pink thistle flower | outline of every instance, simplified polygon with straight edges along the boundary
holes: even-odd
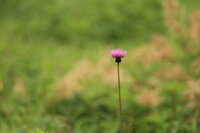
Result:
[[[115,49],[117,50],[111,50],[110,53],[113,58],[116,58],[116,62],[119,63],[121,62],[121,58],[125,57],[127,54],[127,52],[120,49]]]
[[[120,78],[119,65],[121,61],[121,58],[125,57],[127,54],[127,52],[120,49],[115,49],[117,50],[111,50],[110,53],[113,58],[115,58],[115,62],[117,63],[117,70],[118,82],[119,96],[119,112],[120,116],[119,114],[120,120],[120,133],[124,132],[123,131],[123,127],[122,112],[122,108],[121,95],[121,91]]]
[[[126,56],[127,54],[127,52],[120,49],[115,49],[117,50],[111,50],[111,52],[110,53],[113,58],[122,58]]]

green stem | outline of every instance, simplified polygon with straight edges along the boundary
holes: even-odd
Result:
[[[117,67],[118,79],[118,83],[119,97],[119,109],[120,123],[120,132],[122,133],[123,128],[122,119],[122,109],[121,96],[121,91],[120,78],[119,65],[119,63],[117,63]]]

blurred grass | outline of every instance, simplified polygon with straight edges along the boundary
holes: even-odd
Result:
[[[82,1],[78,0],[68,0],[67,2],[63,0],[51,0],[42,1],[36,0],[32,1],[20,0],[10,0],[9,2],[5,0],[1,0],[1,13],[2,18],[0,22],[1,24],[1,29],[3,28],[6,32],[12,31],[11,33],[16,37],[28,40],[33,40],[37,39],[42,40],[55,40],[58,42],[85,42],[93,40],[114,42],[122,40],[134,40],[141,41],[140,36],[143,36],[143,39],[148,39],[153,32],[163,33],[165,30],[162,12],[162,6],[160,0],[154,0],[150,1],[144,0],[138,2],[138,0],[127,0],[129,1],[115,0],[105,1],[99,0],[95,1],[89,0]]]
[[[199,88],[199,79],[200,75],[198,69],[199,63],[194,64],[199,58],[199,49],[195,47],[195,41],[188,39],[190,35],[178,35],[169,31],[169,27],[165,23],[165,19],[163,7],[163,1],[159,0],[127,0],[129,1],[115,0],[106,1],[100,0],[95,1],[89,0],[82,1],[78,0],[56,0],[42,1],[36,0],[32,1],[18,0],[0,0],[0,102],[0,132],[5,133],[33,133],[37,127],[51,133],[116,133],[118,130],[118,98],[113,71],[115,67],[109,56],[109,49],[119,47],[128,51],[128,57],[123,60],[121,70],[128,73],[123,75],[125,80],[122,84],[123,105],[124,121],[126,126],[127,132],[146,133],[154,133],[185,132],[196,133],[200,131],[199,126],[199,106],[190,107],[190,103],[194,103],[198,100],[199,92],[194,88]],[[158,54],[162,49],[153,42],[149,43],[153,33],[161,34],[166,37],[168,42],[166,45],[173,49],[174,55],[161,58],[154,55],[154,48]],[[199,0],[184,0],[180,1],[181,7],[185,13],[184,29],[190,28],[190,16],[195,9],[199,9]],[[57,84],[64,81],[64,91],[72,91],[74,97],[59,97],[59,88]],[[194,90],[194,97],[190,98],[185,96],[189,90]],[[163,38],[158,36],[158,40],[165,44],[166,42],[162,42]],[[74,91],[75,87],[79,86],[78,92]],[[138,56],[136,61],[134,57],[138,54],[143,56]],[[144,63],[148,58],[150,63]],[[130,76],[131,80],[126,77]],[[38,130],[39,133],[43,131]]]

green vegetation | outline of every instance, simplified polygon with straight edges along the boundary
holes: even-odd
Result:
[[[180,1],[179,3],[174,0],[130,0],[126,1],[122,0],[83,0],[85,1],[77,0],[34,0],[30,1],[26,0],[0,0],[0,120],[0,133],[44,133],[45,130],[49,133],[117,133],[119,127],[118,108],[118,96],[116,80],[116,67],[114,61],[109,54],[110,49],[119,47],[128,51],[128,55],[123,61],[121,65],[122,78],[123,118],[126,130],[124,133],[196,133],[200,132],[199,120],[200,116],[199,111],[200,89],[200,58],[199,54],[200,50],[199,46],[200,42],[198,29],[200,29],[199,18],[199,12],[192,13],[199,8],[198,0],[191,2],[187,0]],[[170,4],[163,3],[167,1],[174,1]],[[167,10],[170,8],[174,10]]]
[[[118,0],[111,0],[107,1],[97,0],[96,1],[90,0],[68,0],[67,2],[64,0],[45,0],[41,2],[40,0],[29,1],[25,0],[1,0],[1,14],[2,18],[0,22],[3,29],[8,32],[11,30],[14,37],[22,38],[28,40],[33,40],[37,39],[46,40],[54,40],[57,42],[69,42],[73,41],[78,42],[87,42],[92,40],[97,41],[116,41],[129,39],[134,40],[148,39],[152,32],[157,32],[161,33],[165,31],[162,12],[162,6],[160,0],[150,0],[152,1],[144,0],[138,2],[138,0],[130,0],[126,1]]]

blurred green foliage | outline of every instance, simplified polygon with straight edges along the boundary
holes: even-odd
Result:
[[[136,40],[140,41],[146,39],[148,39],[153,32],[163,33],[165,30],[162,11],[162,5],[160,0],[129,0],[125,1],[121,0],[83,0],[85,1],[77,0],[42,0],[44,1],[36,0],[29,1],[25,0],[1,0],[0,2],[1,18],[0,22],[1,26],[4,30],[9,30],[14,36],[29,40],[36,39],[52,39],[57,41],[66,42],[89,41],[93,40],[104,41],[108,41],[110,42],[122,40]],[[143,38],[139,37],[143,35]]]
[[[58,99],[57,94],[57,82],[63,80],[64,77],[72,72],[81,59],[87,59],[92,63],[101,65],[100,68],[108,67],[101,60],[110,58],[107,50],[106,57],[104,51],[113,47],[119,47],[127,50],[128,54],[127,58],[123,60],[122,69],[126,71],[133,79],[132,83],[122,83],[123,108],[124,120],[127,133],[196,133],[200,132],[199,119],[199,107],[188,108],[188,104],[192,101],[196,101],[184,97],[186,88],[190,87],[187,81],[199,82],[200,75],[194,63],[199,57],[199,48],[193,48],[194,44],[200,45],[189,39],[189,35],[177,38],[171,35],[168,41],[174,45],[170,45],[176,53],[173,57],[149,64],[144,64],[133,60],[133,56],[140,44],[148,43],[153,33],[170,34],[165,23],[162,0],[83,0],[18,0],[0,0],[0,111],[0,133],[44,133],[44,131],[51,133],[115,133],[119,131],[118,104],[118,100],[116,86],[108,85],[98,76],[91,79],[84,77],[84,81],[78,82],[83,91],[75,94],[73,98]],[[147,106],[138,102],[137,98],[143,90],[153,90],[159,88],[162,103],[155,107]],[[183,0],[180,5],[189,16],[195,8],[199,8],[199,0]],[[168,73],[179,73],[170,79],[166,79],[157,75],[158,72],[166,69],[170,68]],[[149,48],[140,58],[146,55],[152,56]],[[183,77],[179,72],[179,68],[186,73]],[[96,67],[90,70],[90,74],[94,74],[97,66]],[[110,68],[108,72],[104,73],[107,76],[111,75]],[[85,71],[82,66],[78,69]],[[189,21],[183,22],[189,25]],[[115,63],[110,62],[111,66]]]

